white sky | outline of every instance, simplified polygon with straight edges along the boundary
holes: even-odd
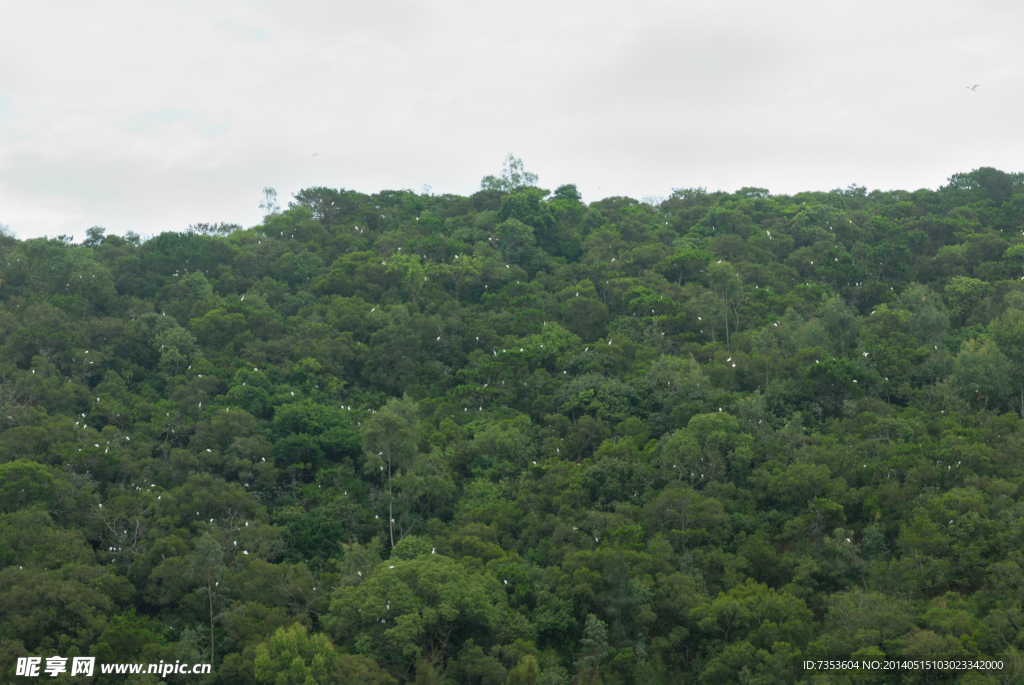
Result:
[[[511,151],[549,188],[576,182],[588,202],[610,195],[665,195],[678,186],[730,190],[753,185],[784,193],[859,185],[873,189],[938,187],[952,174],[981,166],[1024,171],[1024,72],[1024,3],[979,0],[875,1],[565,1],[530,2],[377,0],[372,2],[231,0],[38,0],[6,4],[0,24],[0,220],[22,238],[69,233],[78,241],[90,225],[150,235],[206,220],[256,224],[263,186],[275,186],[283,203],[302,187],[321,185],[365,191],[432,186],[433,192],[471,194]]]

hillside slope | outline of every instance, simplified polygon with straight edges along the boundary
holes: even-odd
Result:
[[[306,189],[290,207],[252,228],[203,225],[143,241],[90,229],[88,241],[0,239],[0,667],[12,673],[15,657],[90,654],[104,661],[214,661],[214,683],[288,682],[557,683],[791,682],[810,678],[794,664],[800,655],[988,655],[1018,663],[1024,603],[1024,177],[987,168],[956,176],[940,191],[867,192],[862,188],[779,197],[752,187],[731,194],[682,189],[656,204],[614,197],[584,205],[574,187],[485,190],[469,197]]]

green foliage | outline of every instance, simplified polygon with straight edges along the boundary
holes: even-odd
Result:
[[[953,367],[952,381],[966,401],[986,406],[1001,407],[1009,390],[1010,368],[1008,361],[994,341],[987,341],[980,343],[971,339],[964,346],[957,357]]]
[[[258,681],[278,685],[387,685],[398,682],[381,672],[370,660],[354,655],[338,654],[331,642],[322,634],[309,634],[303,625],[296,624],[288,628],[281,627],[265,642],[256,647],[255,676]]]
[[[605,623],[592,614],[587,617],[580,643],[580,656],[575,665],[578,682],[591,685],[603,682],[600,674],[602,661],[608,654],[607,632]]]
[[[538,178],[536,174],[526,171],[522,161],[509,153],[504,161],[502,172],[498,177],[489,175],[484,177],[481,182],[481,190],[493,190],[509,192],[533,186]]]
[[[359,653],[369,656],[395,675],[406,674],[421,656],[432,663],[443,663],[449,649],[451,635],[475,635],[486,644],[500,644],[529,635],[530,629],[524,617],[510,611],[502,585],[493,577],[470,570],[447,556],[429,554],[410,559],[394,558],[379,565],[365,581],[356,586],[339,589],[332,597],[329,616],[323,621],[330,632],[341,640],[353,642]]]
[[[47,507],[54,502],[59,495],[56,479],[49,469],[35,462],[20,459],[0,465],[0,512],[9,513],[31,506]]]
[[[472,197],[312,187],[298,192],[283,211],[267,188],[264,222],[252,228],[208,223],[145,240],[90,228],[84,241],[0,238],[0,656],[92,654],[105,661],[213,661],[215,681],[227,683],[647,684],[833,681],[797,668],[802,657],[986,656],[1021,664],[1024,569],[1024,194],[1020,176],[984,168],[955,176],[940,190],[877,192],[859,188],[785,196],[752,187],[731,193],[679,188],[663,201],[613,197],[586,204],[573,184],[549,192],[512,156]]]

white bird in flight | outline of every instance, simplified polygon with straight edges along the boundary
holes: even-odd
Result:
[[[976,85],[966,87],[966,89],[971,90],[972,92],[976,91],[976,88],[979,87],[980,84],[974,84]]]

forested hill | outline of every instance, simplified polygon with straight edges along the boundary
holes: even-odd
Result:
[[[0,238],[0,670],[13,675],[16,656],[95,655],[103,662],[210,661],[215,683],[627,684],[795,682],[811,678],[794,664],[801,655],[987,655],[1020,664],[1024,582],[1024,177],[986,168],[955,176],[940,190],[869,192],[861,188],[783,196],[753,187],[733,193],[679,190],[663,201],[614,197],[584,205],[573,185],[550,191],[494,178],[472,197],[310,188],[253,228],[206,224],[143,241],[90,229],[87,240]]]

